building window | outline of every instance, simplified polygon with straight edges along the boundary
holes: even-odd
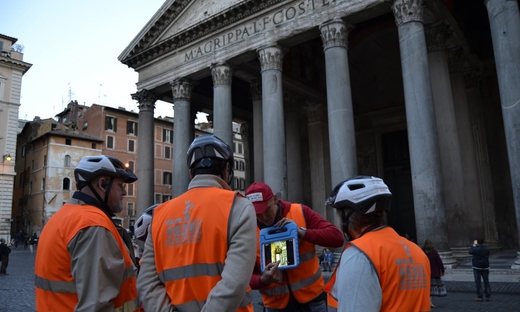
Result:
[[[161,202],[161,196],[162,198],[161,194],[155,194],[155,204],[160,204]]]
[[[232,146],[233,148],[233,153],[236,153],[237,151],[237,146],[236,148],[237,143],[235,142],[234,141]]]
[[[169,146],[165,146],[164,157],[167,159],[171,159],[171,147]]]
[[[166,142],[173,143],[173,138],[172,131],[168,129],[163,129],[163,142]]]
[[[132,172],[136,171],[134,170],[135,162],[131,160],[129,161],[128,162],[128,167]]]
[[[105,119],[105,130],[116,132],[117,132],[117,119],[114,117],[106,116]]]
[[[171,172],[163,172],[163,184],[168,185],[172,185],[172,176]]]
[[[44,167],[47,165],[47,155],[44,155],[43,163]]]
[[[73,141],[69,138],[67,138],[65,144],[70,146],[71,145],[71,141]]]
[[[91,147],[92,149],[96,149],[97,146],[96,143],[92,143]]]
[[[22,148],[22,152],[21,150],[22,156],[23,157],[25,157],[26,153],[26,145],[23,145]]]
[[[70,190],[70,179],[68,178],[64,178],[63,181],[62,186],[63,190]]]
[[[71,163],[71,157],[69,155],[65,155],[64,160],[64,166],[66,167],[70,167]]]
[[[137,122],[131,121],[127,121],[127,134],[137,136],[138,132],[138,126]]]
[[[237,190],[239,186],[239,182],[238,178],[234,177],[236,178],[233,178],[233,189],[236,190]]]
[[[87,130],[88,126],[88,121],[85,121],[83,124],[82,131],[83,131]]]
[[[134,203],[129,202],[128,204],[127,202],[127,216],[131,217],[135,216],[135,214]]]
[[[243,149],[242,151],[243,147],[242,143],[237,143],[238,147],[238,152],[239,154],[243,154]]]
[[[130,196],[134,196],[134,184],[132,183],[128,183],[127,186],[127,195]]]
[[[241,178],[239,180],[240,185],[239,189],[244,191],[245,189],[245,179]]]
[[[173,197],[170,195],[163,195],[163,202],[165,202],[171,199]]]
[[[42,178],[41,183],[41,191],[44,191],[45,189],[45,178]]]
[[[114,149],[114,137],[112,136],[107,136],[106,147],[109,149]]]
[[[133,153],[134,151],[135,153],[135,141],[133,140],[129,140],[128,143],[128,151]]]
[[[236,160],[234,160],[234,170],[238,170],[238,163],[240,163]]]
[[[239,170],[240,170],[244,171],[245,169],[245,162],[243,161],[239,161]]]

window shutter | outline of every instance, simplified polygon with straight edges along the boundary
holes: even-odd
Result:
[[[134,121],[135,129],[134,129],[135,131],[134,135],[136,135],[137,137],[138,133],[138,124],[139,123],[135,122]]]
[[[114,127],[113,131],[116,132],[117,132],[117,118],[113,118],[114,120]]]
[[[108,130],[109,121],[109,117],[107,115],[105,118],[105,130]]]
[[[130,129],[131,130],[132,123],[130,123],[132,122],[127,120],[127,129],[126,134],[130,134],[131,133]]]

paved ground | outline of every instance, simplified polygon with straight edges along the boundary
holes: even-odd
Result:
[[[492,302],[477,302],[473,300],[475,296],[474,284],[469,275],[462,273],[445,275],[445,282],[448,292],[448,296],[443,298],[434,298],[434,304],[438,307],[432,310],[449,312],[474,311],[511,312],[520,310],[520,275],[491,274]],[[20,248],[14,249],[10,256],[10,262],[7,271],[9,275],[0,277],[0,312],[30,312],[35,311],[34,294],[34,262],[35,254]],[[255,290],[254,295],[254,304],[255,312],[263,311],[259,294]]]

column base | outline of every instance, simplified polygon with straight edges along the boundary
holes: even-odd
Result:
[[[452,251],[440,251],[439,254],[443,262],[445,268],[448,269],[452,269],[458,266],[458,263],[453,254]]]
[[[511,267],[512,270],[516,272],[514,273],[520,273],[520,251],[517,251],[517,258],[514,263]]]

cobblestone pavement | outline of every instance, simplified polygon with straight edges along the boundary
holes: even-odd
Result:
[[[491,283],[492,291],[492,302],[477,302],[473,300],[475,296],[474,282],[445,281],[449,296],[441,298],[434,298],[434,303],[437,307],[433,311],[457,312],[464,311],[482,311],[503,312],[520,311],[520,283],[516,282],[499,282]],[[34,265],[35,253],[31,254],[29,251],[19,247],[10,254],[10,260],[7,272],[10,274],[6,276],[0,276],[0,312],[30,312],[35,311],[34,276]],[[253,291],[254,303],[254,312],[262,312],[261,297],[257,291]]]

